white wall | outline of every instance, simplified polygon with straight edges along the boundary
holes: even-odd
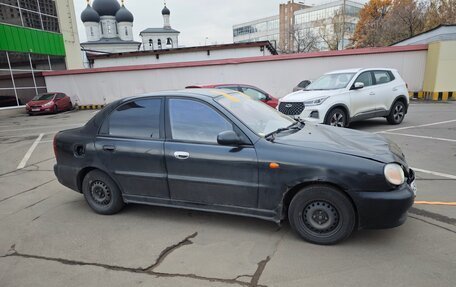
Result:
[[[178,39],[179,33],[146,33],[142,32],[141,36],[143,44],[142,50],[156,50],[174,48],[178,48]],[[172,45],[167,46],[167,39],[171,37],[172,43]],[[161,42],[161,48],[158,44],[158,40],[162,41]],[[149,40],[152,40],[152,47],[150,44]]]
[[[333,70],[360,67],[368,68],[381,67],[396,68],[408,84],[411,91],[421,91],[423,81],[427,50],[414,51],[374,54],[305,58],[286,60],[240,63],[242,64],[210,65],[206,66],[165,68],[133,71],[106,72],[54,76],[45,76],[47,86],[49,90],[65,92],[81,105],[92,104],[104,104],[120,98],[150,92],[164,90],[181,89],[188,85],[218,83],[238,83],[251,84],[259,87],[278,97],[282,97],[291,92],[294,86],[304,79],[314,79],[325,73]]]
[[[93,68],[110,67],[125,66],[138,65],[153,64],[166,63],[185,62],[198,61],[213,60],[233,58],[255,57],[258,56],[271,55],[270,51],[266,48],[261,52],[259,47],[248,47],[246,48],[241,48],[217,50],[211,50],[208,56],[206,50],[202,51],[162,54],[160,54],[158,60],[154,54],[147,56],[102,58],[94,60]]]

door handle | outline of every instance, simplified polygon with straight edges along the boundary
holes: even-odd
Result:
[[[393,88],[393,91],[397,91],[399,89],[397,88]]]
[[[104,151],[108,151],[111,152],[115,151],[116,147],[115,149],[115,146],[111,145],[104,145],[103,148]]]
[[[180,160],[184,160],[189,158],[189,156],[190,156],[188,152],[177,151],[175,152],[174,153],[174,157]]]
[[[376,94],[374,92],[370,92],[370,93],[368,94],[372,96]]]

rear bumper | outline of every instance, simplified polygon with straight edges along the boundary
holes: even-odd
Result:
[[[54,167],[54,173],[59,182],[60,183],[65,186],[69,188],[78,192],[82,192],[79,190],[77,178],[78,170],[74,169],[70,167],[60,166],[62,165],[55,164]]]
[[[359,222],[358,223],[358,229],[383,229],[396,227],[401,225],[407,220],[407,212],[414,203],[415,197],[411,187],[406,183],[396,190],[383,192],[357,192],[352,196],[357,209]]]

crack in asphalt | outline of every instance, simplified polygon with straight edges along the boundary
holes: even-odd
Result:
[[[167,256],[175,250],[183,246],[192,244],[193,243],[190,239],[194,238],[198,235],[198,231],[188,236],[183,240],[176,244],[174,244],[164,249],[160,254],[154,263],[148,267],[147,267],[143,270],[148,271],[152,271],[162,263]]]
[[[257,265],[258,266],[257,269],[252,277],[252,279],[249,286],[250,286],[254,287],[259,286],[258,283],[261,276],[266,266],[266,265],[270,260],[270,256],[267,256],[264,260],[260,261]]]
[[[421,218],[420,218],[413,216],[409,215],[409,217],[414,218],[412,219],[418,220],[423,222],[445,230],[456,234],[456,231],[450,229],[434,223],[428,221]]]
[[[270,260],[270,256],[268,256],[257,264],[257,269],[253,275],[239,275],[232,279],[228,279],[212,277],[202,276],[194,274],[168,273],[153,271],[153,269],[159,266],[170,253],[183,246],[194,243],[190,239],[195,238],[199,233],[195,232],[176,244],[174,244],[164,249],[157,258],[154,264],[145,268],[136,268],[92,262],[87,262],[83,261],[52,257],[17,252],[15,243],[11,246],[7,254],[0,256],[0,258],[16,257],[49,261],[57,262],[65,265],[76,266],[89,266],[98,267],[114,271],[120,271],[168,278],[177,277],[184,278],[188,278],[205,281],[222,283],[252,287],[267,287],[264,285],[259,285],[258,282],[260,277],[263,272],[266,265]],[[253,279],[249,282],[246,282],[238,280],[243,277],[249,277]]]
[[[452,218],[436,213],[425,210],[413,207],[411,208],[410,208],[409,212],[413,214],[425,217],[430,218],[437,221],[456,226],[456,218]]]
[[[28,189],[15,194],[4,198],[0,200],[0,203],[15,197],[31,191],[38,189],[38,188],[50,183],[54,181],[56,181],[56,179],[51,179],[53,180],[50,180],[34,187]]]
[[[49,158],[27,165],[23,169],[17,170],[17,169],[0,174],[0,177],[4,177],[4,176],[12,174],[16,172],[22,172],[17,175],[20,175],[26,173],[36,171],[34,170],[29,170],[25,169],[26,168],[37,165],[38,164],[51,160],[55,159],[55,157],[50,157],[52,158]]]

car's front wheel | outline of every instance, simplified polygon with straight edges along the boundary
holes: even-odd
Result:
[[[387,118],[388,123],[394,125],[396,125],[401,124],[405,116],[406,109],[405,104],[401,101],[396,101],[393,105]]]
[[[290,204],[288,212],[288,216],[291,227],[305,240],[315,244],[328,245],[335,244],[349,237],[352,233],[355,227],[355,213],[354,208],[351,202],[342,192],[331,186],[327,185],[314,185],[303,189],[295,195]]]
[[[332,110],[331,110],[326,118],[325,123],[325,124],[338,127],[346,127],[347,125],[347,116],[345,112],[341,109],[340,108],[336,108]]]
[[[113,180],[106,174],[98,170],[92,170],[85,176],[82,185],[82,190],[85,198],[89,206],[96,212],[100,214],[109,215],[114,214],[118,212],[123,208],[124,204],[120,190]]]

